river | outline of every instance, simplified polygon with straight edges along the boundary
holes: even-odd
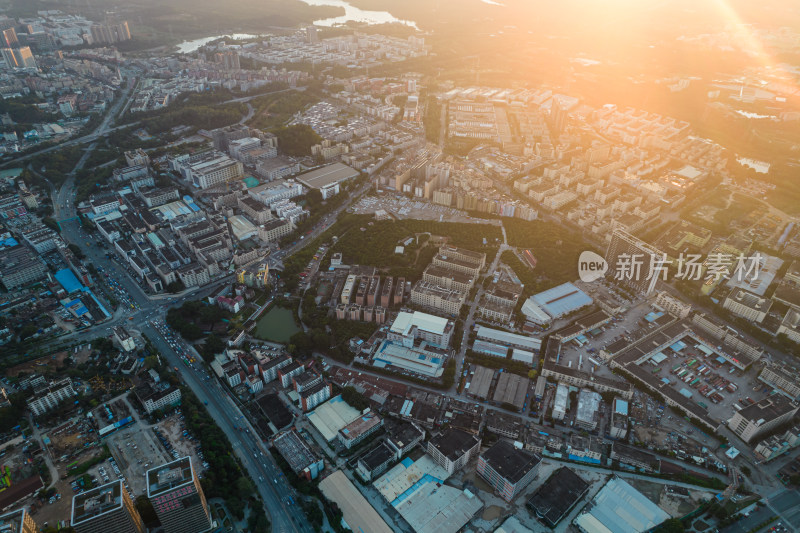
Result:
[[[346,23],[350,21],[361,22],[372,24],[399,23],[419,29],[415,22],[399,19],[387,11],[375,11],[363,10],[353,6],[343,0],[300,0],[311,6],[328,6],[344,8],[345,14],[341,16],[317,20],[313,21],[315,25],[328,27]]]
[[[243,40],[258,37],[257,35],[249,34],[229,34],[225,35],[220,35],[185,41],[177,45],[178,51],[180,53],[190,53],[197,50],[206,44],[215,40],[225,38],[236,40]]]
[[[355,7],[343,0],[300,0],[311,6],[325,6],[340,7],[345,10],[345,15],[312,21],[314,25],[328,27],[343,24],[352,21],[370,24],[399,23],[418,29],[416,22],[399,19],[386,11],[377,11],[363,10]],[[223,38],[238,40],[251,39],[259,36],[250,34],[229,34],[208,37],[185,41],[177,45],[178,53],[190,53],[196,51],[204,45],[212,41]]]

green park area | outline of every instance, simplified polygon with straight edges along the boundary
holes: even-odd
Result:
[[[301,330],[295,321],[291,310],[283,307],[274,306],[261,317],[258,322],[255,329],[255,337],[265,340],[281,343],[287,343],[292,336]]]

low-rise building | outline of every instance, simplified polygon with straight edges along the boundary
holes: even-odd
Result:
[[[742,289],[733,289],[724,300],[723,307],[735,315],[749,321],[760,323],[765,319],[772,305],[773,301],[769,299],[763,298]]]
[[[477,473],[487,481],[504,500],[510,502],[533,481],[537,474],[541,458],[537,455],[517,448],[504,440],[500,440],[479,457],[477,467]]]
[[[628,428],[628,402],[615,397],[613,402],[610,422],[608,430],[610,437],[617,439],[622,439],[626,437]]]
[[[258,238],[265,243],[276,242],[285,236],[290,234],[294,230],[294,226],[290,220],[276,219],[275,220],[271,220],[259,226],[258,231]]]
[[[596,392],[586,389],[582,389],[578,396],[578,403],[575,421],[575,425],[588,431],[592,431],[597,427],[599,415],[599,410],[602,400],[601,396]]]
[[[427,452],[437,464],[446,470],[450,474],[464,467],[472,457],[476,456],[479,450],[481,441],[477,436],[459,429],[449,428],[430,439],[427,446]]]
[[[441,348],[449,347],[453,327],[453,323],[444,318],[417,311],[412,313],[401,311],[397,316],[390,328],[387,337],[390,341],[397,342],[407,347],[411,347],[417,339],[423,340],[434,346]]]
[[[787,397],[794,401],[800,400],[800,368],[792,364],[779,361],[772,361],[764,367],[758,379]]]
[[[563,420],[566,415],[567,407],[568,409],[569,394],[569,390],[567,386],[559,383],[557,387],[553,406],[551,416],[555,420]]]
[[[39,281],[44,278],[47,272],[47,268],[41,258],[36,255],[25,245],[17,246],[6,248],[0,250],[0,280],[8,291],[12,291],[21,287],[29,285]]]
[[[323,382],[300,393],[300,406],[304,412],[309,411],[327,400],[331,398],[332,390],[332,385],[328,383]]]
[[[406,455],[425,438],[426,431],[413,422],[403,421],[386,425],[388,434],[385,440],[388,447],[394,451],[395,458],[399,460]]]
[[[278,377],[278,370],[292,364],[292,359],[286,355],[279,355],[259,364],[259,372],[265,384],[269,383]]]
[[[417,305],[428,308],[437,310],[450,315],[458,315],[466,299],[467,294],[461,291],[448,289],[423,281],[418,281],[413,287],[411,291],[411,302]]]
[[[791,420],[800,408],[797,404],[780,395],[772,395],[738,411],[737,410],[728,422],[728,427],[740,438],[745,442],[749,443],[759,436],[778,426]]]
[[[294,429],[292,429],[279,435],[273,440],[273,444],[278,451],[285,459],[294,473],[299,476],[305,478],[310,481],[317,478],[324,469],[324,462],[322,458],[317,455]]]
[[[277,377],[280,379],[282,387],[287,388],[293,384],[293,377],[301,375],[304,371],[304,367],[300,364],[296,362],[291,362],[291,363],[277,370]]]
[[[382,475],[397,458],[393,449],[384,442],[380,442],[371,450],[359,457],[356,469],[356,471],[364,482],[369,482]]]
[[[660,471],[660,461],[658,457],[641,449],[623,444],[619,442],[612,442],[610,458],[616,460],[621,464],[634,468],[640,471],[651,473],[656,473]]]
[[[168,407],[179,405],[181,401],[181,389],[165,383],[161,383],[154,385],[146,382],[142,385],[135,388],[135,394],[147,413],[150,414],[157,410],[162,410]]]
[[[34,416],[38,416],[56,407],[62,402],[76,396],[77,392],[74,390],[72,382],[70,378],[63,378],[63,379],[39,386],[35,388],[33,396],[27,401],[28,407]]]
[[[132,351],[136,349],[136,344],[133,338],[126,329],[122,326],[113,326],[113,332],[114,338],[120,346],[124,351],[128,352]]]
[[[383,425],[382,419],[375,412],[369,412],[359,417],[339,430],[337,437],[339,442],[347,449],[349,449],[361,442],[368,437],[381,429]]]
[[[775,434],[766,438],[758,443],[754,448],[754,452],[757,458],[763,461],[770,461],[786,453],[800,445],[800,424],[797,424],[782,433]]]
[[[322,375],[312,371],[305,371],[292,377],[292,384],[295,391],[300,392],[317,385],[322,382]]]
[[[561,467],[552,474],[531,496],[527,503],[528,508],[548,527],[553,528],[566,516],[589,490],[590,485],[568,467]]]

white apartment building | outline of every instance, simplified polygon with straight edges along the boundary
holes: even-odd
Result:
[[[453,324],[444,318],[417,311],[407,312],[401,311],[398,315],[386,336],[389,340],[410,348],[416,339],[422,339],[435,346],[445,348],[449,347]]]
[[[791,420],[800,408],[797,404],[780,395],[772,395],[735,413],[728,422],[728,427],[745,442],[749,443],[757,437],[782,424]]]
[[[62,402],[77,395],[74,389],[70,378],[65,378],[36,389],[32,398],[28,400],[28,406],[34,416],[38,416],[56,407]]]

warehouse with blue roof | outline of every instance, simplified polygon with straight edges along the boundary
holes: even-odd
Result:
[[[546,323],[553,319],[557,319],[592,304],[592,298],[573,284],[568,282],[531,296],[523,305],[521,311],[531,321],[538,324]]]
[[[71,294],[79,291],[83,289],[83,286],[71,270],[67,268],[55,272],[55,278],[68,294]]]

